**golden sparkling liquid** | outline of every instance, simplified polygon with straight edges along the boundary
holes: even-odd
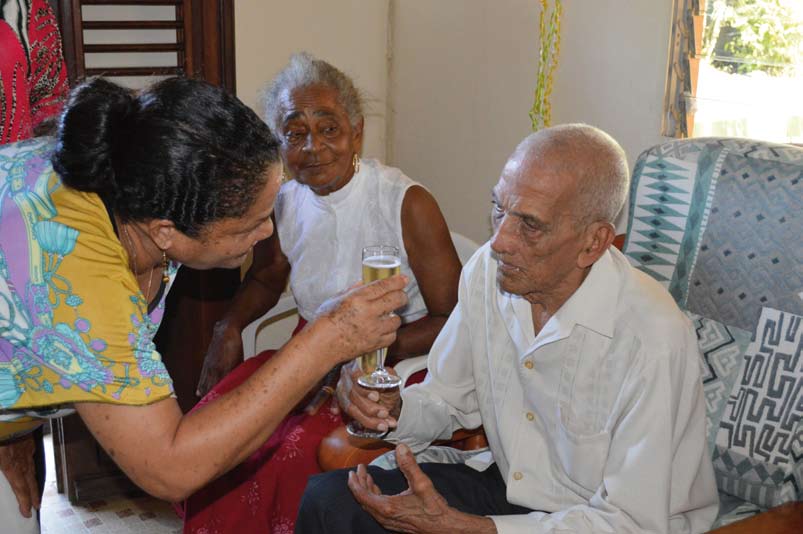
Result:
[[[362,272],[363,283],[368,283],[387,278],[400,273],[400,258],[393,256],[374,256],[363,259]],[[384,362],[384,360],[388,349],[384,348],[364,354],[360,358],[360,366],[363,373],[368,374],[372,373],[377,368],[380,361]]]

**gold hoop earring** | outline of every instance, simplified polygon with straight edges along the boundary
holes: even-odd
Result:
[[[168,273],[169,263],[165,250],[162,250],[162,265],[163,271],[162,282],[166,284],[170,281],[170,277]]]
[[[361,161],[360,157],[356,152],[353,156],[352,164],[353,164],[355,174],[359,172]]]

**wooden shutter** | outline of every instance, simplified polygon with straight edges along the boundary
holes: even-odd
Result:
[[[53,0],[62,31],[64,49],[71,85],[89,76],[102,75],[115,78],[136,78],[158,76],[183,75],[202,78],[233,91],[235,87],[234,64],[234,19],[233,0]]]

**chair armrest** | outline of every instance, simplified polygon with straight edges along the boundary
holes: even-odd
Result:
[[[708,534],[753,534],[757,533],[776,534],[798,534],[803,532],[803,502],[789,502],[752,517],[730,524],[712,531]]]
[[[297,313],[297,306],[291,293],[287,293],[282,296],[274,307],[260,317],[250,323],[243,329],[241,334],[243,345],[243,350],[244,360],[256,355],[256,342],[259,332],[263,327]]]
[[[345,426],[340,426],[323,439],[318,448],[318,463],[322,471],[329,471],[337,469],[354,467],[359,464],[368,464],[381,455],[394,449],[394,446],[382,440],[369,438],[360,438],[350,435],[346,430]],[[451,439],[435,442],[436,445],[447,445],[462,450],[473,450],[486,447],[487,443],[483,429],[482,427],[472,430],[458,430],[452,435]]]
[[[377,457],[393,449],[389,443],[377,439],[356,437],[348,434],[345,426],[341,425],[324,438],[319,445],[317,451],[317,457],[319,466],[323,472],[344,468],[350,468],[362,463],[367,465]]]

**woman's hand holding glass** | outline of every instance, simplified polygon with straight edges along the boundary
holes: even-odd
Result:
[[[396,332],[401,324],[401,319],[392,312],[408,303],[404,288],[409,280],[403,275],[396,275],[391,277],[368,284],[355,287],[326,301],[318,310],[315,321],[307,327],[316,331],[323,338],[327,339],[328,354],[333,357],[332,366],[354,358],[359,355],[389,346],[395,341]]]
[[[377,389],[372,395],[378,399],[384,390],[394,390],[398,391],[401,381],[397,375],[389,373],[384,366],[384,362],[387,352],[387,344],[373,351],[364,353],[358,360],[357,367],[360,372],[355,374],[357,383],[364,388]],[[397,275],[400,271],[401,261],[398,247],[386,245],[366,246],[362,252],[362,271],[363,283],[370,283]],[[347,431],[353,436],[365,438],[381,438],[387,429],[387,425],[383,425],[384,429],[372,430],[378,428],[375,424],[365,428],[359,420],[351,420],[347,426]],[[391,317],[396,318],[396,313],[390,312]]]

